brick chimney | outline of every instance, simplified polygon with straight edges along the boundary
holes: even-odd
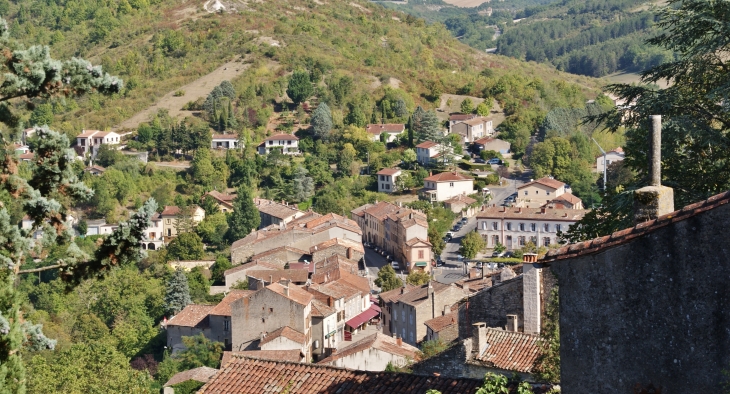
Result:
[[[396,341],[397,346],[402,347],[403,343],[402,338],[397,336]]]
[[[651,220],[674,211],[673,189],[661,185],[661,115],[652,115],[651,152],[649,165],[651,178],[650,185],[634,191],[634,202],[633,206],[634,218],[634,222],[637,224]]]

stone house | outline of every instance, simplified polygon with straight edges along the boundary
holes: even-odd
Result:
[[[190,225],[194,226],[201,222],[205,217],[205,211],[198,206],[193,205],[184,210],[183,210],[176,206],[165,206],[163,210],[160,214],[163,226],[164,237],[169,237],[165,240],[169,243],[169,238],[176,237],[179,232],[193,230],[182,228],[187,221]]]
[[[366,131],[369,135],[373,141],[381,141],[381,134],[387,133],[388,137],[385,142],[388,143],[394,142],[406,129],[404,124],[368,124],[366,127]]]
[[[274,271],[280,268],[278,266],[267,262],[257,260],[249,263],[239,265],[224,272],[226,291],[239,282],[245,282],[248,278],[248,272],[252,270],[262,271],[263,270],[270,270]]]
[[[247,278],[250,290],[257,290],[270,284],[285,280],[296,286],[300,286],[306,284],[309,276],[309,271],[304,269],[263,269],[261,270],[251,269],[247,271]]]
[[[402,173],[400,169],[394,168],[384,168],[376,173],[377,182],[378,186],[378,192],[387,193],[392,193],[397,191],[396,180]]]
[[[173,353],[184,350],[185,347],[182,341],[182,337],[193,336],[203,334],[206,338],[211,339],[211,334],[209,320],[209,313],[216,307],[212,305],[198,305],[192,304],[187,306],[180,312],[167,321],[166,327],[167,339],[167,346]]]
[[[288,223],[295,219],[299,218],[305,215],[305,213],[299,210],[294,206],[291,206],[283,201],[280,203],[270,200],[254,198],[254,203],[260,215],[261,220],[260,229],[273,225],[279,225]]]
[[[211,149],[235,149],[244,146],[239,144],[239,139],[237,135],[229,134],[213,134],[211,142]]]
[[[206,384],[214,374],[218,373],[218,369],[217,369],[204,366],[180,372],[172,376],[163,386],[162,394],[174,394],[174,390],[171,386],[191,380]]]
[[[471,205],[477,203],[477,200],[462,194],[448,199],[443,201],[445,207],[455,213],[460,214],[464,217],[470,217],[474,215],[477,209]]]
[[[90,173],[90,174],[95,176],[99,176],[103,175],[106,169],[104,167],[97,165],[92,165],[86,168],[85,167],[84,172]]]
[[[484,207],[476,214],[477,222],[476,231],[482,236],[488,247],[493,248],[499,243],[506,246],[508,250],[519,249],[529,242],[539,246],[547,246],[559,243],[558,233],[567,231],[569,226],[583,218],[587,211],[571,209],[529,208],[499,207]]]
[[[476,118],[479,115],[475,114],[464,114],[456,113],[458,114],[454,114],[450,115],[449,120],[449,128],[458,123],[459,123]]]
[[[616,149],[606,152],[605,160],[606,162],[604,166],[604,155],[601,155],[596,158],[596,172],[603,172],[604,168],[615,162],[619,161],[623,161],[625,157],[625,153],[621,147],[616,148]]]
[[[383,331],[389,335],[396,335],[402,338],[406,342],[414,346],[426,339],[427,332],[426,321],[442,315],[444,311],[450,310],[451,306],[463,298],[464,294],[463,290],[455,285],[449,285],[431,281],[427,284],[410,288],[403,288],[402,293],[397,298],[388,293],[385,299],[381,296],[383,303],[381,307],[384,317]],[[395,292],[401,289],[396,289],[391,292]]]
[[[249,296],[255,292],[249,290],[232,290],[213,308],[208,312],[209,318],[209,339],[213,341],[224,343],[224,350],[230,350],[232,342],[231,313],[231,304],[235,301]]]
[[[337,313],[334,307],[334,300],[330,297],[326,303],[322,302],[315,298],[312,303],[312,336],[313,348],[312,353],[316,360],[320,359],[330,353],[327,349],[337,349],[338,346]]]
[[[224,213],[229,212],[234,212],[233,200],[237,197],[234,195],[224,194],[214,190],[205,194],[203,198],[209,197],[213,198],[220,211]]]
[[[339,255],[356,262],[361,260],[363,257],[365,252],[361,242],[345,239],[335,238],[310,247],[311,262],[318,262],[334,255]]]
[[[441,152],[441,146],[435,142],[429,141],[424,141],[416,146],[417,162],[421,165],[425,166],[432,165]]]
[[[415,347],[403,342],[401,338],[394,338],[380,333],[376,333],[366,337],[359,341],[345,347],[338,349],[337,352],[318,362],[319,365],[327,365],[351,369],[369,371],[384,371],[390,362],[393,366],[403,367],[418,359],[419,349]]]
[[[494,134],[493,124],[493,120],[489,117],[478,116],[471,119],[462,121],[454,124],[450,126],[450,134],[459,134],[462,138],[462,143],[469,144],[480,138]]]
[[[448,343],[458,338],[459,336],[458,313],[452,313],[449,308],[449,313],[427,320],[423,323],[427,326],[427,332],[425,340],[440,340],[445,343]]]
[[[260,342],[269,334],[285,326],[304,335],[307,344],[305,353],[306,359],[311,359],[311,312],[313,296],[306,291],[288,283],[272,283],[248,296],[234,301],[231,306],[232,342],[232,350],[258,350]]]
[[[536,208],[544,206],[552,202],[558,197],[562,197],[566,200],[571,202],[572,209],[583,209],[582,201],[567,191],[567,185],[550,177],[545,177],[522,185],[517,188],[518,197],[517,195],[516,205],[521,207]]]
[[[492,137],[484,137],[474,141],[474,146],[480,151],[487,150],[491,150],[499,153],[506,157],[506,156],[510,154],[511,144],[506,141]]]
[[[278,134],[265,138],[264,140],[257,148],[259,155],[265,155],[270,153],[272,149],[277,149],[286,155],[298,155],[300,152],[298,146],[299,138],[291,134]]]
[[[76,144],[80,157],[89,154],[94,158],[98,152],[99,148],[102,144],[111,145],[117,145],[120,143],[121,139],[120,135],[114,132],[104,132],[97,130],[82,130],[82,133],[76,137]]]
[[[474,179],[454,171],[452,172],[444,172],[424,178],[424,188],[419,192],[419,196],[424,199],[431,202],[444,201],[459,195],[468,195],[474,193]]]
[[[263,351],[290,350],[297,350],[306,355],[309,349],[309,341],[306,335],[287,326],[285,326],[263,336],[259,342],[259,348]]]

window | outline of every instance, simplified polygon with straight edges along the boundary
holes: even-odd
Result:
[[[545,225],[544,223],[544,230],[545,232],[549,232],[549,229],[550,225],[546,223]]]
[[[292,143],[291,139],[290,141],[289,139],[287,142],[287,145],[291,145]]]
[[[167,224],[171,224],[171,219],[168,218],[167,220]]]
[[[405,312],[403,309],[401,312],[402,321],[406,322],[404,321],[406,320],[405,318]]]
[[[273,145],[274,143],[273,139],[272,141],[271,139],[269,142],[269,145]]]
[[[413,332],[410,332],[409,336],[410,340],[410,342],[414,342],[414,339]]]
[[[230,323],[227,318],[224,321],[224,331],[229,331],[230,327]]]
[[[513,230],[512,229],[512,225],[511,222],[508,222],[506,225],[506,229],[509,231]]]
[[[499,243],[499,236],[497,235],[493,235],[492,238],[492,245],[495,246]]]
[[[530,238],[530,242],[534,243],[532,244],[534,245],[538,245],[537,241],[538,241],[536,236],[531,236]]]
[[[452,182],[450,182],[450,187],[454,187],[454,183]]]
[[[494,230],[498,230],[498,222],[492,222],[492,229]]]
[[[550,191],[546,191],[546,193],[549,197],[550,194]]]
[[[519,231],[525,231],[525,224],[523,223],[519,223]]]
[[[419,250],[418,253],[418,259],[423,259],[424,257],[424,252],[423,250]]]
[[[409,312],[409,321],[412,326],[413,323],[413,314],[410,314]]]
[[[543,240],[543,246],[548,247],[550,244],[550,237],[544,237]]]
[[[269,312],[272,313],[273,313],[273,308],[269,308]]]
[[[531,231],[534,231],[532,232],[536,231],[536,223],[531,223],[530,225]]]
[[[555,226],[556,232],[560,232],[562,228],[562,225],[560,224],[556,224]]]
[[[528,195],[528,191],[526,189],[524,192],[524,195]]]
[[[392,319],[393,321],[397,321],[397,310],[394,314],[393,312]]]
[[[539,192],[540,191],[536,190],[536,194],[539,194]]]
[[[389,189],[388,190],[390,189],[390,185],[389,184],[385,184],[385,189]]]
[[[401,333],[401,338],[405,338],[405,328],[402,328]]]
[[[80,144],[81,146],[85,146],[85,144],[86,140],[84,139],[80,139]]]
[[[168,229],[167,232],[167,236],[171,236],[171,229]]]
[[[261,319],[262,323],[265,323],[265,318],[263,318]]]
[[[384,181],[385,179],[386,178],[382,175],[379,176],[381,181]]]
[[[481,222],[481,229],[483,230],[487,230],[487,222]]]
[[[523,246],[525,245],[525,237],[523,236],[518,236],[518,245]]]

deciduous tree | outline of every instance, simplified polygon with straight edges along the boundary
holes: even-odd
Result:
[[[313,94],[313,86],[311,82],[309,72],[302,70],[296,70],[292,75],[289,80],[286,92],[289,97],[296,105],[307,100]]]
[[[461,243],[460,254],[466,259],[473,259],[480,252],[486,247],[486,243],[479,233],[472,231],[462,238]]]
[[[204,247],[201,239],[195,232],[184,232],[178,234],[169,244],[167,247],[167,256],[169,260],[198,260],[202,258],[204,254]]]
[[[395,271],[390,265],[386,265],[379,270],[377,279],[375,281],[376,285],[381,288],[381,292],[385,292],[397,288],[402,287],[403,283],[401,279],[397,277]]]

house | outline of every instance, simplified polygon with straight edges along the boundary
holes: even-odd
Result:
[[[201,334],[210,339],[209,314],[216,306],[210,305],[198,305],[192,304],[187,306],[175,316],[168,320],[165,327],[167,335],[167,346],[173,353],[184,350],[185,347],[182,341],[182,337],[193,336]]]
[[[233,200],[237,197],[235,195],[224,194],[214,190],[205,194],[204,197],[210,196],[214,200],[220,211],[225,213],[234,211]]]
[[[25,162],[29,162],[33,160],[35,156],[35,154],[31,152],[27,153],[26,153],[18,155],[18,159],[21,161]]]
[[[425,393],[428,389],[437,390],[443,394],[454,394],[475,393],[483,384],[483,379],[449,378],[431,375],[425,376],[406,373],[360,371],[329,366],[258,359],[240,355],[232,354],[229,361],[197,392],[201,394],[283,392],[288,387],[296,388],[296,394],[346,393],[351,394],[368,394],[377,393],[404,394]]]
[[[280,203],[270,200],[258,198],[254,198],[254,204],[259,212],[261,219],[260,229],[262,229],[272,225],[279,225],[288,223],[295,219],[304,216],[305,213],[297,209],[295,205],[290,206],[289,204],[283,201]]]
[[[97,130],[82,130],[82,133],[76,137],[76,145],[80,151],[78,155],[82,156],[89,154],[93,157],[95,157],[101,144],[114,145],[119,145],[121,139],[120,135],[114,132],[104,132]]]
[[[327,241],[315,245],[310,248],[311,261],[316,263],[332,256],[338,255],[350,260],[357,264],[364,256],[364,248],[361,242],[347,239],[334,238]]]
[[[327,302],[323,302],[315,298],[312,304],[312,323],[313,355],[317,361],[328,353],[332,354],[325,349],[336,349],[338,346],[338,335],[337,324],[338,314],[334,306],[334,300],[329,297]]]
[[[265,270],[276,270],[280,267],[276,265],[256,260],[249,263],[239,265],[227,270],[224,272],[225,282],[225,291],[240,282],[242,283],[248,280],[248,270],[254,270],[258,271]]]
[[[101,175],[105,172],[105,168],[101,166],[97,165],[91,165],[93,166],[85,167],[84,171],[96,176],[100,176]]]
[[[449,310],[449,313],[427,320],[424,323],[427,328],[426,340],[439,340],[445,343],[449,343],[459,337],[458,313],[452,313]]]
[[[563,194],[551,200],[546,204],[542,206],[548,208],[567,209],[583,209],[582,200],[570,193],[563,193]]]
[[[96,220],[87,220],[87,231],[86,236],[93,235],[107,235],[112,233],[118,226],[118,224],[107,224],[104,219],[100,219]]]
[[[558,233],[567,231],[569,226],[582,219],[587,212],[586,210],[568,209],[497,207],[485,207],[476,215],[477,221],[476,230],[484,239],[488,247],[493,248],[499,243],[506,246],[508,250],[520,249],[530,241],[537,246],[547,246],[559,243]]]
[[[13,144],[14,148],[14,152],[19,155],[21,155],[26,154],[31,152],[29,146],[22,144],[15,143]]]
[[[553,201],[556,197],[565,196],[563,200],[568,201],[572,201],[569,205],[575,209],[583,209],[582,201],[577,197],[567,191],[568,187],[565,183],[561,182],[550,177],[544,177],[517,187],[517,195],[516,205],[519,206],[533,208],[541,207]]]
[[[441,152],[441,145],[431,141],[424,141],[416,146],[417,162],[422,165],[427,166],[435,163],[437,159]]]
[[[154,213],[150,219],[150,225],[144,231],[143,236],[140,242],[143,250],[158,250],[164,243],[164,237],[163,239],[164,229],[163,220],[160,214]]]
[[[217,373],[218,369],[203,366],[201,367],[195,368],[177,373],[170,378],[162,387],[168,387],[188,381],[193,380],[202,383],[207,383],[211,377]],[[165,394],[168,392],[164,391]]]
[[[388,143],[394,142],[401,134],[405,132],[405,124],[369,124],[365,127],[368,134],[369,134],[373,141],[381,141],[381,134],[387,134],[388,136],[385,142]]]
[[[21,220],[21,229],[22,229],[28,232],[34,227],[35,222],[29,215],[25,215]],[[34,240],[43,238],[44,231],[43,226],[39,226],[33,233],[32,238]],[[78,223],[78,221],[75,217],[71,215],[67,215],[65,225],[70,228]],[[46,220],[46,225],[50,225],[50,221]],[[79,235],[84,235],[83,233]]]
[[[439,201],[443,201],[462,194],[466,195],[474,193],[474,180],[467,176],[461,174],[455,171],[441,173],[424,178],[424,187],[419,194],[421,198],[432,202]]]
[[[381,309],[383,313],[383,332],[389,335],[398,335],[406,342],[414,346],[427,338],[427,328],[425,322],[439,316],[443,315],[445,311],[450,311],[451,306],[464,297],[464,291],[460,288],[453,284],[443,284],[438,282],[430,281],[429,283],[421,286],[399,288],[381,294]]]
[[[295,136],[291,134],[277,134],[266,138],[258,147],[258,153],[262,155],[270,153],[272,149],[276,149],[280,150],[282,154],[291,155],[298,155],[299,153],[298,143],[299,139]]]
[[[476,209],[471,205],[476,204],[477,200],[467,196],[463,194],[461,194],[443,201],[445,208],[450,210],[455,213],[461,214],[465,217],[469,217],[474,215]]]
[[[476,140],[483,137],[492,135],[494,132],[493,125],[493,120],[489,117],[478,116],[471,119],[462,121],[454,124],[450,126],[450,134],[458,134],[462,137],[462,141],[467,144],[472,143]]]
[[[248,357],[263,360],[279,361],[297,363],[303,363],[309,361],[304,359],[304,354],[293,348],[292,350],[260,350],[238,351],[224,351],[221,361],[221,366],[225,366],[233,357]]]
[[[239,139],[237,135],[229,134],[213,134],[212,136],[211,149],[230,149],[243,148],[243,144],[239,145]]]
[[[401,338],[394,338],[381,333],[375,333],[345,347],[338,349],[336,353],[318,362],[317,365],[327,365],[363,371],[384,371],[389,364],[398,367],[405,367],[413,361],[418,359],[419,349],[415,347],[403,342]]]
[[[249,285],[249,289],[253,290],[257,290],[270,284],[284,280],[296,286],[301,286],[307,283],[309,276],[309,271],[304,269],[266,269],[260,270],[252,269],[247,271],[247,278]]]
[[[396,168],[384,168],[376,173],[377,180],[378,186],[378,192],[391,193],[397,190],[396,183],[397,178],[401,175],[401,170]]]
[[[259,342],[259,348],[263,351],[290,350],[296,350],[303,354],[308,355],[309,341],[306,335],[287,326],[285,326],[264,335]]]
[[[492,137],[484,137],[474,141],[474,145],[479,151],[488,150],[494,151],[499,153],[504,156],[510,154],[511,144],[506,141]]]
[[[476,118],[479,115],[475,114],[462,114],[456,113],[458,114],[454,114],[450,115],[449,120],[449,128],[450,128],[455,124]]]
[[[247,290],[231,290],[216,306],[209,311],[209,316],[210,340],[223,343],[225,350],[230,350],[232,342],[231,315],[231,304],[240,299],[250,296],[255,291]]]
[[[625,157],[625,153],[621,147],[616,148],[616,149],[606,152],[605,160],[606,162],[604,166],[604,155],[601,155],[596,158],[596,170],[599,172],[603,172],[605,167],[609,166],[612,163],[619,161],[623,161]]]
[[[176,206],[165,206],[163,210],[160,214],[160,218],[163,223],[163,237],[176,237],[179,232],[191,231],[194,226],[201,222],[205,217],[205,211],[198,206],[194,205],[184,209],[184,210]],[[185,226],[190,226],[190,228],[185,228]]]

